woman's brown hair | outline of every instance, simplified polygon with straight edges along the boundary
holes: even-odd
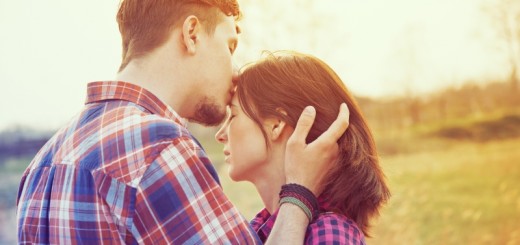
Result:
[[[317,116],[306,142],[311,142],[328,129],[339,113],[340,104],[346,102],[350,112],[350,120],[348,129],[338,141],[340,148],[340,155],[322,184],[324,190],[321,196],[330,203],[334,211],[342,214],[354,220],[365,235],[369,237],[370,220],[379,215],[380,207],[390,198],[390,192],[385,181],[385,177],[381,169],[372,134],[357,103],[337,74],[324,62],[313,56],[287,51],[269,54],[263,59],[244,68],[239,78],[236,91],[239,101],[245,112],[261,128],[266,139],[267,135],[261,126],[261,119],[269,117],[279,118],[294,128],[297,121],[305,106],[311,105],[316,108]]]

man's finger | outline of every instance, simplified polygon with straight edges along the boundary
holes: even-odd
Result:
[[[315,116],[316,116],[316,112],[315,108],[311,106],[307,106],[303,111],[298,120],[297,124],[293,133],[291,137],[296,142],[305,142],[305,140],[314,122]]]
[[[331,125],[316,141],[336,142],[345,132],[349,125],[349,114],[350,116],[349,110],[346,104],[342,103],[340,107],[340,110],[337,118]]]

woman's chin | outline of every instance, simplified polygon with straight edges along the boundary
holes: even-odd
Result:
[[[246,181],[246,179],[244,179],[243,175],[235,172],[233,171],[232,167],[230,167],[228,173],[228,175],[232,181],[237,182]]]

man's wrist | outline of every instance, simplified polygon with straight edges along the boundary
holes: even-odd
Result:
[[[278,221],[278,217],[283,216],[291,217],[290,219],[294,221],[298,221],[298,224],[302,222],[306,224],[309,224],[310,222],[307,216],[303,210],[301,208],[294,204],[290,203],[284,203],[280,205],[277,218]]]
[[[311,223],[317,216],[319,212],[318,200],[314,194],[310,190],[303,186],[295,183],[289,183],[291,184],[286,184],[282,186],[279,194],[280,200],[280,205],[285,203],[289,203],[297,206],[301,208],[308,218]]]
[[[315,196],[318,196],[318,190],[317,186],[313,185],[314,182],[308,181],[306,181],[302,178],[286,178],[286,183],[284,184],[290,184],[292,183],[300,185],[306,188],[312,192]]]

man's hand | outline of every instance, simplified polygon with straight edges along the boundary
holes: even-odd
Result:
[[[349,110],[345,103],[341,103],[339,116],[323,134],[310,144],[306,144],[305,140],[312,126],[317,113],[314,108],[310,106],[306,107],[299,119],[292,135],[288,140],[285,157],[285,167],[286,183],[296,183],[305,186],[317,196],[322,192],[319,185],[331,167],[338,155],[339,149],[337,141],[344,133],[348,127],[349,123]]]

